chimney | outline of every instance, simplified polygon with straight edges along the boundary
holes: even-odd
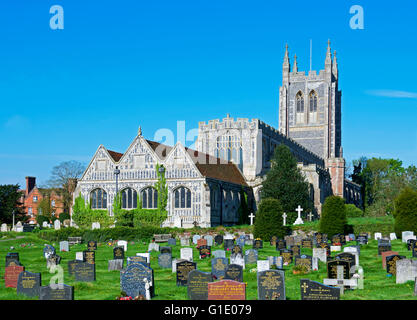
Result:
[[[32,190],[35,187],[36,183],[36,177],[28,177],[27,175],[26,180],[26,188],[25,195],[28,195]]]

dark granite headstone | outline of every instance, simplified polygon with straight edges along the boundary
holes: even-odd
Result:
[[[413,239],[408,239],[407,242],[407,250],[411,251],[409,250],[411,250],[414,243],[417,242],[417,240]]]
[[[312,240],[308,239],[304,239],[303,241],[302,239],[302,246],[303,248],[307,248],[311,249],[313,248],[313,244]]]
[[[257,273],[258,296],[258,300],[286,300],[285,287],[285,275],[284,271],[280,270],[269,270],[265,271]]]
[[[224,278],[225,277],[226,271],[228,264],[228,259],[226,258],[213,258],[211,261],[212,270],[212,274],[215,278],[216,279],[220,280]]]
[[[325,285],[318,282],[307,279],[301,279],[300,282],[301,300],[340,300],[340,288]]]
[[[366,245],[368,242],[368,237],[364,235],[359,235],[356,239],[357,244],[360,245]]]
[[[90,250],[87,250],[83,251],[83,257],[84,261],[90,264],[95,264],[95,252],[94,250],[88,251]]]
[[[122,247],[115,247],[113,250],[113,259],[124,259],[124,248]]]
[[[381,253],[387,251],[391,251],[391,244],[386,242],[381,242],[383,243],[378,244],[378,255],[381,255]]]
[[[243,282],[243,267],[240,265],[235,264],[231,264],[227,267],[224,279],[227,279],[236,281]]]
[[[412,257],[417,257],[417,242],[413,242],[411,248],[412,253]]]
[[[171,247],[163,246],[165,247],[160,247],[160,252],[161,254],[168,253],[172,255],[172,247]]]
[[[391,255],[386,257],[386,267],[387,273],[391,274],[394,276],[396,276],[396,264],[398,260],[404,259],[406,258],[405,256],[395,255]]]
[[[221,235],[216,235],[214,238],[215,244],[217,245],[221,245],[223,242],[223,236]]]
[[[294,246],[291,246],[290,250],[292,251],[292,254],[295,258],[295,256],[299,256],[301,252],[300,247],[301,246],[296,245],[292,245]]]
[[[204,245],[199,247],[199,254],[201,259],[203,259],[207,257],[210,257],[211,255],[211,247],[206,245]]]
[[[23,232],[32,232],[34,230],[35,226],[36,225],[30,224],[25,224],[27,223],[23,224]]]
[[[56,285],[41,286],[40,291],[39,300],[74,300],[74,287],[63,284],[54,284]]]
[[[158,256],[158,264],[160,268],[172,268],[172,257],[170,253],[163,253]]]
[[[253,245],[253,249],[262,249],[263,247],[263,241],[258,239],[256,239],[255,241],[254,239]]]
[[[197,270],[192,270],[188,273],[187,288],[188,300],[207,300],[208,296],[208,283],[213,282],[213,277],[210,273],[204,272]]]
[[[96,275],[95,264],[91,264],[86,262],[79,261],[79,262],[75,264],[74,272],[75,280],[75,281],[80,282],[91,282],[96,280]]]
[[[74,274],[76,264],[81,262],[83,261],[75,260],[72,260],[68,261],[68,274],[71,276],[75,275]]]
[[[278,236],[274,235],[270,238],[270,245],[274,247],[275,247],[277,246]]]
[[[176,239],[172,238],[168,239],[168,245],[172,245],[175,246],[176,244]]]
[[[19,253],[10,252],[12,253],[7,253],[6,258],[5,267],[6,267],[10,265],[10,261],[13,261],[13,265],[20,265],[19,258]]]
[[[294,265],[297,266],[305,266],[309,272],[310,271],[312,270],[312,257],[307,255],[302,255],[298,256],[295,256],[294,261]]]
[[[227,250],[231,250],[233,247],[234,243],[234,239],[224,239],[224,249]]]
[[[154,281],[153,270],[144,264],[139,262],[135,262],[130,264],[126,269],[121,271],[120,276],[121,291],[123,291],[130,297],[134,298],[140,295],[146,296],[145,279],[151,284],[150,289],[150,293],[152,297],[154,294]]]
[[[347,261],[351,264],[349,265],[352,266],[356,265],[356,259],[354,254],[347,252],[342,252],[344,253],[337,254],[335,257],[336,260],[342,260]]]
[[[26,271],[19,273],[17,284],[17,294],[23,294],[27,296],[32,297],[39,296],[40,289],[41,283],[41,273],[33,273]]]
[[[328,278],[331,279],[337,279],[337,266],[341,265],[342,266],[344,267],[344,279],[350,279],[350,270],[351,266],[349,262],[344,260],[336,260],[336,259],[327,262],[327,268]]]
[[[284,265],[288,265],[292,263],[293,257],[292,251],[287,249],[282,249],[284,250],[280,250],[280,254],[283,258],[283,263]]]
[[[243,254],[243,252],[242,247],[238,245],[234,245],[231,250],[231,254],[236,254],[238,253]]]
[[[194,262],[186,261],[182,261],[177,263],[176,268],[177,268],[176,279],[177,286],[185,286],[187,285],[188,277],[189,272],[196,269],[197,264]]]
[[[286,249],[286,241],[282,239],[278,239],[276,245],[276,250],[279,250]]]
[[[97,241],[90,240],[92,241],[88,241],[87,246],[87,250],[89,251],[93,251],[97,250]]]

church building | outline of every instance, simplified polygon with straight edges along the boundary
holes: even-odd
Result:
[[[298,71],[296,56],[291,70],[288,45],[285,52],[282,85],[279,91],[279,129],[274,128],[258,119],[232,118],[228,115],[221,120],[217,119],[199,123],[199,132],[195,150],[188,149],[179,142],[174,146],[167,146],[144,138],[140,130],[124,154],[108,150],[101,144],[78,183],[74,198],[80,193],[93,209],[107,209],[112,216],[112,206],[116,193],[116,172],[120,171],[117,188],[123,195],[122,207],[126,209],[136,208],[138,195],[143,208],[156,208],[158,194],[155,185],[157,181],[157,164],[164,170],[168,189],[168,217],[162,226],[181,227],[231,225],[238,223],[238,210],[241,202],[242,190],[246,193],[249,208],[255,212],[262,190],[262,182],[271,166],[270,162],[276,147],[282,143],[288,146],[298,161],[298,165],[309,183],[311,197],[317,214],[321,214],[321,206],[328,195],[337,195],[345,198],[347,203],[353,203],[358,206],[362,205],[360,186],[345,178],[345,164],[341,140],[341,92],[338,87],[338,66],[335,53],[332,57],[329,41],[325,61],[325,68],[318,73],[314,70],[307,73]]]

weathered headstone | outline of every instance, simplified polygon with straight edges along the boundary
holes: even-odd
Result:
[[[225,277],[227,266],[228,268],[228,262],[227,258],[223,257],[218,257],[220,258],[213,258],[211,261],[211,266],[212,270],[211,272],[214,277],[219,280],[223,279]]]
[[[212,254],[213,258],[225,258],[226,256],[226,252],[223,250],[216,250],[212,252]]]
[[[54,222],[54,229],[56,230],[60,230],[61,226],[61,223],[59,219],[56,219]]]
[[[390,233],[390,240],[397,240],[397,237],[395,231],[394,233]]]
[[[67,241],[62,241],[59,243],[60,247],[60,251],[63,252],[68,252],[69,250],[69,242]]]
[[[117,242],[117,246],[119,247],[123,247],[124,248],[124,252],[127,252],[127,248],[128,242],[124,240],[120,240]]]
[[[180,245],[183,246],[189,246],[190,244],[190,239],[187,237],[180,237]]]
[[[149,242],[148,248],[148,252],[155,251],[159,252],[159,244],[152,242],[150,244]]]
[[[176,244],[176,239],[172,238],[168,239],[168,245],[172,245],[175,246]]]
[[[158,256],[158,264],[160,268],[171,268],[172,266],[172,257],[170,253],[163,253]]]
[[[327,250],[324,248],[313,248],[313,258],[317,258],[321,261],[325,263],[327,262]]]
[[[112,271],[115,270],[119,271],[123,269],[124,260],[120,259],[116,259],[112,260],[109,260],[108,263],[108,271]]]
[[[245,251],[245,264],[256,264],[258,259],[258,251],[255,249],[250,249]]]
[[[243,269],[245,269],[245,264],[244,259],[242,254],[238,253],[239,254],[231,254],[230,259],[230,264],[237,264],[241,266],[242,266]]]
[[[258,260],[257,263],[257,271],[258,273],[261,272],[265,271],[270,270],[270,265],[269,260]]]
[[[401,259],[396,262],[396,282],[397,284],[404,283],[408,281],[414,281],[414,280],[417,276],[417,260],[405,259]]]
[[[209,247],[213,246],[213,236],[209,235],[205,235],[204,238],[205,239],[207,240],[207,246],[211,246]]]

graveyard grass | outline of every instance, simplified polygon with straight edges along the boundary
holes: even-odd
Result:
[[[340,300],[401,300],[416,299],[413,295],[414,285],[412,281],[402,284],[395,284],[395,277],[387,277],[387,273],[382,267],[381,256],[377,256],[377,241],[371,239],[369,244],[361,246],[360,264],[364,270],[364,290],[346,290]],[[96,282],[75,282],[74,278],[68,275],[68,261],[75,259],[75,252],[86,250],[86,244],[72,245],[69,252],[59,252],[59,243],[49,243],[57,249],[57,253],[62,257],[61,265],[64,270],[64,284],[74,286],[74,295],[76,300],[113,300],[120,295],[120,276],[119,271],[108,271],[108,260],[113,259],[113,248],[105,243],[99,243],[96,253]],[[17,296],[15,288],[4,288],[4,260],[7,253],[11,251],[9,246],[15,246],[14,252],[19,253],[21,263],[25,266],[25,270],[32,272],[42,272],[42,285],[47,285],[53,275],[48,272],[43,254],[43,247],[46,242],[36,237],[36,234],[25,233],[22,239],[9,239],[5,238],[0,241],[0,255],[3,260],[0,272],[0,300],[32,299],[24,296]],[[155,284],[155,299],[166,300],[187,300],[187,287],[176,287],[176,274],[171,272],[171,269],[161,269],[158,265],[158,253],[154,251],[151,254],[151,266],[154,270]],[[284,267],[285,275],[286,296],[288,300],[300,300],[300,279],[306,278],[323,283],[323,278],[327,278],[326,265],[319,261],[319,271],[313,271],[305,275],[296,275],[292,274],[293,264]],[[244,273],[244,281],[247,285],[247,300],[257,299],[257,287],[256,272],[250,272],[251,269],[256,268],[256,264],[246,266]],[[134,244],[128,243],[128,250],[124,257],[134,256],[139,252],[147,252],[148,243],[143,241],[139,242],[135,241]],[[278,256],[279,252],[267,242],[264,242],[264,248],[259,251],[259,260],[265,260],[269,256]],[[393,240],[391,249],[411,259],[411,252],[401,240]],[[193,246],[194,259],[199,270],[207,272],[211,271],[210,259],[199,260],[197,249]],[[180,257],[180,247],[178,240],[177,245],[173,247],[173,258]],[[301,248],[301,254],[312,255],[312,249]],[[33,243],[32,247],[22,247],[21,244]],[[223,246],[213,246],[212,251],[223,248]],[[348,242],[345,246],[357,244],[354,242]],[[244,251],[252,247],[245,246]],[[229,251],[226,257],[230,257]]]

